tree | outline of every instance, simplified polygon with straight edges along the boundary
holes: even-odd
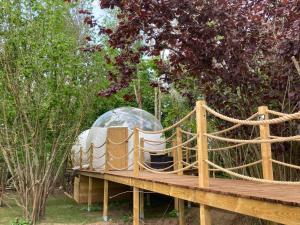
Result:
[[[299,79],[292,64],[291,57],[299,58],[299,1],[293,1],[179,1],[175,0],[158,2],[150,0],[143,0],[139,1],[101,1],[102,8],[115,7],[120,7],[119,20],[119,26],[113,31],[109,29],[103,29],[103,33],[109,34],[110,44],[121,51],[120,60],[116,63],[119,67],[120,74],[119,81],[130,80],[134,75],[134,71],[125,71],[123,67],[139,55],[156,55],[166,49],[170,52],[168,62],[158,61],[161,71],[166,74],[168,82],[175,82],[183,94],[187,94],[191,84],[186,82],[182,77],[195,79],[197,86],[201,88],[210,104],[217,104],[221,109],[225,100],[227,105],[224,110],[228,108],[229,101],[237,98],[244,104],[248,106],[261,104],[263,98],[265,103],[273,103],[275,99],[283,99],[287,97],[295,104],[300,97],[296,90],[299,86]],[[140,47],[137,52],[133,52],[131,47],[142,40],[147,44]],[[288,80],[292,84],[287,94],[283,95]],[[251,95],[255,97],[244,101],[241,96]],[[115,93],[109,89],[106,93]],[[121,87],[114,84],[112,88]],[[193,98],[198,96],[189,96]]]
[[[0,1],[0,7],[3,13],[0,19],[0,38],[1,42],[0,53],[0,103],[0,147],[1,153],[12,177],[12,182],[17,192],[17,203],[23,210],[25,217],[35,223],[45,214],[45,205],[47,198],[55,186],[57,179],[61,174],[61,169],[74,141],[78,133],[88,122],[95,109],[88,106],[91,101],[97,94],[97,89],[101,88],[99,72],[104,71],[103,65],[104,59],[100,53],[91,56],[87,53],[79,50],[81,46],[80,34],[74,25],[73,19],[70,13],[76,5],[58,0],[28,1]]]
[[[217,0],[210,1],[182,0],[156,1],[150,0],[128,1],[102,0],[100,3],[103,8],[119,8],[119,25],[114,29],[102,29],[102,34],[109,35],[109,42],[112,47],[120,51],[116,65],[119,71],[116,81],[111,83],[111,87],[101,92],[102,95],[111,95],[116,93],[128,84],[136,75],[134,63],[139,61],[139,57],[160,55],[163,51],[168,53],[167,59],[157,61],[158,68],[168,84],[172,84],[182,95],[188,97],[192,106],[199,97],[205,96],[207,103],[227,115],[239,118],[245,118],[257,111],[257,106],[266,105],[275,110],[290,113],[300,110],[300,79],[291,59],[293,55],[299,62],[300,54],[300,1],[278,1],[267,0],[259,1],[239,1]],[[272,127],[272,135],[294,135],[297,131],[295,123],[290,125],[285,124]],[[274,145],[275,152],[278,157],[284,157],[284,152],[289,149],[294,154],[298,154],[295,145],[289,143],[282,145]],[[249,137],[251,130],[244,129],[243,132],[235,134]],[[212,120],[219,129],[229,124]],[[136,51],[132,50],[136,43],[144,43]],[[290,159],[296,164],[300,163],[297,159]]]

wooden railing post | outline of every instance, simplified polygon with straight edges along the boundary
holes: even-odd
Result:
[[[88,212],[92,211],[91,210],[92,204],[92,191],[93,187],[92,189],[93,182],[93,178],[89,176],[88,179]]]
[[[103,220],[104,222],[108,222],[108,184],[109,186],[108,180],[104,180],[104,190],[103,205]]]
[[[93,155],[94,147],[93,143],[91,143],[89,155],[89,168],[91,172],[93,169]]]
[[[186,163],[189,163],[190,162],[190,158],[191,154],[190,149],[187,148],[191,147],[191,143],[187,143],[186,148],[187,146],[185,155],[186,161]],[[192,137],[190,136],[192,135],[188,134],[187,134],[186,138],[187,136],[186,140],[188,140]],[[191,129],[187,130],[190,132],[191,132]]]
[[[144,153],[142,150],[140,153],[140,162],[143,163],[144,163]],[[144,138],[141,138],[140,141],[140,147],[143,148],[144,148]],[[144,170],[141,166],[140,170]]]
[[[273,180],[273,173],[272,162],[271,160],[272,158],[271,143],[261,143],[261,150],[262,164],[263,174],[263,178],[269,180]],[[269,124],[263,124],[259,126],[260,130],[260,138],[263,139],[269,139],[270,137],[270,131]],[[268,107],[266,106],[261,106],[258,108],[258,112],[261,117],[261,120],[268,120],[269,118],[268,111]]]
[[[136,177],[140,176],[139,175],[139,167],[138,163],[139,159],[139,144],[140,146],[139,130],[136,128],[134,128],[134,162],[133,175]],[[133,225],[139,225],[140,213],[140,205],[139,207],[140,202],[139,198],[140,198],[139,188],[135,187],[133,187]]]
[[[183,162],[182,164],[183,159],[182,148],[182,132],[180,127],[177,127],[176,130],[176,140],[177,148],[178,164],[178,168],[179,170],[183,168]],[[183,225],[185,224],[184,207],[184,200],[180,199],[177,199],[178,203],[179,221],[179,225]],[[183,171],[179,171],[178,174],[179,175],[183,175]]]
[[[173,161],[173,166],[174,168],[172,169],[177,170],[178,168],[178,155],[177,148],[175,148],[177,141],[177,139],[173,139],[172,143],[172,147],[174,147],[172,151]]]
[[[178,164],[178,170],[182,169],[183,167],[182,161],[183,159],[182,148],[181,143],[182,145],[182,134],[181,129],[182,128],[178,127],[176,129],[176,141],[177,139],[176,143],[178,147],[177,148]],[[178,174],[179,175],[183,175],[183,171],[179,171]]]
[[[140,202],[139,196],[140,198],[139,188],[135,187],[133,187],[133,225],[139,225],[140,217],[139,212],[140,214],[139,200]]]
[[[138,163],[139,159],[139,146],[140,144],[139,131],[136,127],[134,130],[134,166],[133,170],[134,176],[138,176],[139,174],[139,167]]]
[[[204,188],[209,186],[209,175],[208,164],[204,161],[208,160],[208,145],[207,136],[205,136],[205,133],[207,133],[207,124],[206,109],[202,106],[205,106],[205,101],[201,100],[202,101],[197,101],[196,106],[196,114],[197,128],[197,132],[198,164],[198,171],[199,187]],[[200,204],[200,224],[203,225],[211,225],[211,220],[210,209],[208,206]]]
[[[178,155],[177,148],[175,148],[177,142],[177,138],[174,138],[172,141],[172,147],[174,147],[172,151],[173,161],[173,169],[176,170],[178,169]],[[178,198],[174,198],[174,208],[176,211],[177,213],[179,210]]]
[[[197,101],[196,109],[197,121],[197,132],[198,138],[197,136],[198,157],[198,169],[199,183],[199,187],[208,187],[209,185],[209,175],[208,164],[204,161],[208,160],[208,149],[207,144],[208,146],[207,137],[206,138],[205,134],[207,131],[207,126],[206,111],[204,107],[202,107],[206,104],[205,101]]]
[[[145,216],[144,211],[144,192],[141,188],[140,190],[140,219],[144,219],[144,214]]]
[[[80,153],[79,160],[79,164],[80,170],[82,170],[83,156],[83,149],[84,148],[80,147]]]

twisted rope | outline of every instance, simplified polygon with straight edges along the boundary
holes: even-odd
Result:
[[[181,147],[184,149],[195,151],[198,151],[198,149],[196,148],[184,146]]]
[[[162,145],[166,143],[166,141],[153,141],[145,139],[144,138],[145,143],[146,143],[152,146],[157,146]]]
[[[215,116],[221,119],[226,121],[243,125],[256,125],[273,124],[280,123],[288,121],[294,119],[298,118],[300,115],[300,111],[296,113],[292,114],[287,114],[281,117],[275,119],[271,119],[258,121],[250,121],[232,118],[225,115],[219,113],[214,110],[208,106],[207,105],[203,105],[204,108],[209,112]]]
[[[154,140],[144,139],[144,141],[151,145],[159,145],[169,142],[175,135],[176,137],[176,132],[174,133],[163,141],[158,141]],[[150,144],[151,142],[154,143],[156,144]]]
[[[229,131],[233,130],[242,126],[242,124],[237,124],[233,126],[223,130],[211,133],[211,134],[216,135],[228,132]],[[251,120],[255,118],[259,115],[257,111],[256,113],[246,119],[246,121],[247,121]]]
[[[246,168],[251,166],[256,165],[262,162],[262,160],[257,160],[257,161],[250,163],[239,166],[227,168],[223,168],[226,169],[230,171],[235,170]],[[220,171],[220,169],[209,169],[209,171]]]
[[[272,139],[253,139],[249,140],[245,139],[234,139],[222,137],[217,136],[209,134],[203,134],[206,136],[210,138],[227,142],[240,143],[254,144],[263,143],[275,143],[279,142],[294,141],[300,139],[300,135],[293,136],[289,137],[280,137]]]
[[[159,172],[165,171],[170,169],[175,165],[173,164],[165,168],[159,169],[155,169],[151,167],[144,163],[141,163],[150,170],[156,171]]]
[[[271,110],[267,110],[268,113],[274,115],[282,117],[283,116],[290,115],[285,113],[284,113]]]
[[[159,162],[150,162],[152,161],[148,162],[150,161],[146,162],[146,163],[151,164],[164,164],[173,163],[173,161],[169,161]]]
[[[130,155],[133,151],[133,149],[131,150],[127,153],[121,156],[116,156],[111,153],[107,151],[107,154],[111,157],[115,159],[122,159],[129,156],[129,153]]]
[[[211,152],[218,151],[227,150],[235,148],[246,145],[250,144],[248,143],[242,143],[234,145],[223,147],[217,148],[213,148],[207,150]],[[257,139],[253,139],[255,140],[259,140],[259,138],[255,138]]]
[[[281,138],[285,138],[286,137],[275,136],[271,136],[273,135],[269,136],[270,138],[275,139]],[[300,141],[300,138],[298,139],[294,140],[296,141]],[[298,136],[300,137],[300,135]]]
[[[139,128],[136,128],[141,132],[146,134],[150,134],[163,133],[176,127],[183,123],[185,121],[196,112],[196,109],[194,109],[179,121],[174,124],[173,125],[161,130],[155,131],[146,131]]]
[[[133,135],[133,133],[131,133],[128,137],[123,140],[119,142],[115,142],[108,138],[107,139],[108,142],[115,145],[119,145],[124,143],[128,141]]]
[[[140,166],[146,170],[153,173],[162,174],[175,174],[182,171],[185,171],[197,164],[197,162],[195,162],[186,167],[184,167],[184,168],[172,171],[164,172],[156,171],[152,169],[150,169],[146,167],[141,163],[140,162],[139,160],[138,162],[139,166]]]
[[[194,133],[186,131],[182,129],[181,128],[181,132],[184,134],[188,135],[193,136],[197,135],[197,133]]]
[[[186,162],[182,160],[183,165],[184,165],[188,166],[192,164]],[[196,165],[192,166],[194,168],[198,168],[197,163],[198,163],[197,161]]]
[[[300,182],[282,181],[276,181],[263,179],[251,177],[239,174],[240,173],[236,173],[229,170],[221,167],[208,160],[205,160],[205,162],[209,164],[211,166],[232,176],[237,177],[241,179],[252,181],[264,183],[279,184],[296,185],[300,185]]]
[[[117,168],[112,165],[108,160],[107,163],[110,167],[111,168],[114,170],[121,171],[127,169],[132,166],[133,166],[133,163],[132,163],[126,167],[121,168]]]
[[[279,161],[272,159],[271,160],[272,162],[280,165],[288,167],[293,168],[300,170],[300,166],[290,164]]]
[[[188,140],[183,143],[182,143],[179,145],[168,148],[161,150],[153,150],[149,149],[139,146],[138,145],[139,149],[140,149],[145,152],[156,152],[160,153],[163,152],[167,153],[179,147],[181,147],[189,143],[197,138],[197,136],[195,136]]]

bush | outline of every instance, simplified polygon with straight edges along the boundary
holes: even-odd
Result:
[[[13,225],[32,225],[32,222],[29,220],[22,218],[21,219],[17,218],[10,224]]]

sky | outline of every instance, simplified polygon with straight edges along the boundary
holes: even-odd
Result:
[[[94,0],[92,3],[92,10],[93,14],[97,20],[101,23],[101,20],[102,22],[104,18],[108,15],[106,11],[106,10],[101,9],[99,4],[99,0]]]

